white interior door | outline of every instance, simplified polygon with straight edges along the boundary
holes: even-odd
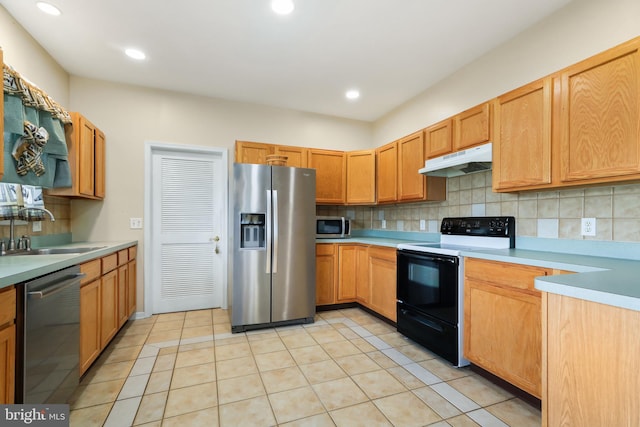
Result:
[[[192,147],[172,146],[165,148],[158,147],[151,152],[151,180],[150,223],[151,239],[150,268],[151,313],[159,313],[219,307],[223,306],[223,294],[226,289],[226,241],[227,183],[228,177],[226,151],[210,151]]]

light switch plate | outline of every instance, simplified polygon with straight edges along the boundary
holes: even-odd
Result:
[[[426,220],[422,219],[419,224],[419,229],[422,231],[426,230]]]
[[[381,223],[381,227],[382,229],[386,229],[386,220],[382,220]]]
[[[142,229],[143,227],[142,222],[142,218],[130,218],[130,229]]]

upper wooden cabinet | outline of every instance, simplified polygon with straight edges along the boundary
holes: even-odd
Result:
[[[235,146],[235,163],[266,164],[266,156],[274,153],[274,145],[256,142],[242,141],[236,141]]]
[[[640,178],[640,39],[635,39],[567,68],[560,73],[561,89],[559,98],[558,127],[561,163],[560,170],[560,179],[562,183],[595,183]]]
[[[410,135],[398,141],[398,200],[403,201],[424,199],[426,190],[426,180],[425,176],[418,173],[418,170],[424,166],[425,153],[424,146],[424,133],[421,131]]]
[[[347,204],[374,204],[376,200],[376,150],[364,150],[362,151],[352,151],[346,153],[346,164],[347,174],[346,181],[347,189],[346,200]]]
[[[434,177],[426,177],[417,171],[424,167],[425,155],[424,133],[420,131],[403,138],[397,142],[398,146],[398,201],[437,201],[446,199],[446,178]]]
[[[451,118],[449,118],[428,127],[424,130],[424,134],[426,145],[426,158],[432,158],[444,155],[453,152],[453,122]]]
[[[498,97],[495,103],[495,130],[493,160],[493,191],[513,191],[556,188],[640,180],[640,37],[594,56],[550,76]]]
[[[454,117],[454,142],[453,147],[454,151],[460,150],[491,141],[492,138],[493,124],[491,120],[491,104],[488,102],[472,108],[460,113]]]
[[[308,167],[316,170],[316,202],[320,204],[344,204],[346,201],[346,168],[345,153],[341,151],[328,150],[308,149]]]
[[[493,187],[494,191],[516,190],[547,185],[551,183],[551,129],[552,107],[552,83],[551,78],[546,78],[527,85],[501,96],[496,99],[494,108],[495,114],[495,135],[493,143]]]
[[[78,112],[70,113],[73,123],[73,130],[68,142],[69,160],[71,172],[72,186],[67,188],[56,188],[48,190],[48,194],[59,196],[94,199],[103,199],[105,195],[105,135],[86,118]]]
[[[306,168],[308,163],[308,149],[303,147],[285,146],[280,146],[276,145],[274,148],[274,154],[280,155],[287,156],[287,161],[286,165],[292,167],[297,167]]]
[[[377,197],[377,203],[397,202],[397,197],[398,160],[397,153],[397,143],[395,141],[380,147],[376,151],[376,175]]]

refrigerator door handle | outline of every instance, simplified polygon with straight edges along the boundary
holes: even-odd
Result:
[[[266,200],[267,204],[266,209],[266,273],[271,275],[271,271],[272,231],[272,199],[271,201],[272,194],[272,190],[266,190]]]
[[[272,271],[274,274],[277,273],[278,259],[278,194],[277,190],[273,190],[273,231],[272,235],[273,243],[273,266]]]

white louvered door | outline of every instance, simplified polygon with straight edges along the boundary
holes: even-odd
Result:
[[[152,213],[152,301],[154,313],[203,309],[222,306],[224,263],[226,259],[223,246],[227,240],[224,218],[227,207],[227,178],[226,159],[214,153],[160,152],[153,154]]]

